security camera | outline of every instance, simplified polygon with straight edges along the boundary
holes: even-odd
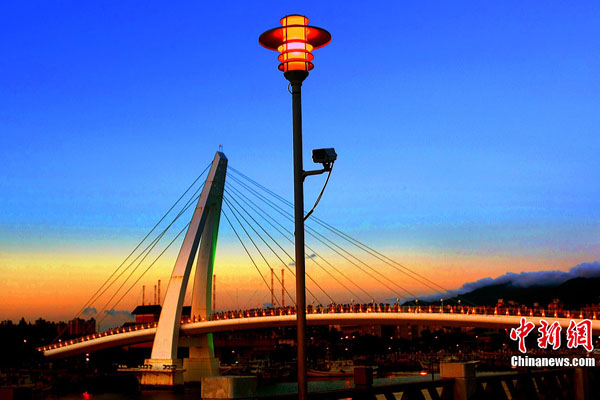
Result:
[[[334,148],[324,148],[322,149],[313,149],[312,154],[313,162],[322,164],[323,168],[319,170],[303,171],[303,179],[307,176],[314,175],[318,175],[327,172],[331,172],[333,165],[334,161],[338,158]]]
[[[313,163],[320,163],[326,166],[332,163],[337,159],[337,155],[334,148],[325,148],[321,149],[314,149],[312,152]]]

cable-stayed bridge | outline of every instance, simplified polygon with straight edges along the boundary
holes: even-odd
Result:
[[[110,297],[99,310],[112,310],[126,298],[169,248],[185,233],[167,289],[158,323],[146,324],[110,330],[39,348],[48,357],[65,357],[107,348],[153,341],[152,354],[146,361],[142,384],[173,385],[218,374],[218,361],[215,357],[212,336],[213,332],[292,326],[296,323],[294,297],[273,270],[281,268],[295,278],[292,253],[285,248],[294,244],[292,204],[264,186],[233,168],[228,168],[228,160],[222,152],[217,152],[214,159],[84,305],[75,317],[104,298]],[[569,311],[549,313],[542,309],[501,309],[477,306],[466,301],[436,306],[400,306],[401,301],[417,299],[417,294],[407,288],[406,282],[415,283],[429,292],[447,296],[448,290],[439,283],[398,262],[312,215],[305,228],[311,244],[306,246],[306,257],[315,268],[307,273],[307,291],[314,303],[307,308],[308,325],[390,325],[413,324],[470,327],[510,328],[519,325],[522,315],[538,325],[541,318],[555,320],[566,329],[572,319],[591,319],[593,332],[600,332],[600,324],[593,315]],[[233,232],[271,297],[271,307],[263,310],[242,310],[214,313],[212,301],[212,279],[221,215]],[[148,256],[188,210],[194,210],[191,218],[153,259]],[[314,271],[321,271],[346,294],[344,300],[330,293]],[[191,318],[182,319],[182,309],[194,264],[191,307]],[[395,304],[379,304],[369,288],[375,285],[388,294],[389,298],[396,298]],[[189,358],[177,360],[177,350],[180,345],[189,347]],[[158,228],[179,205],[179,210],[168,225],[159,232]],[[274,277],[282,288],[281,298],[274,295]],[[206,173],[204,184],[199,183]],[[372,265],[374,259],[379,267]]]

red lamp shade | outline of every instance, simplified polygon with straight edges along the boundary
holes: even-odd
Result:
[[[331,41],[331,34],[324,29],[308,25],[308,18],[300,15],[288,15],[280,20],[282,27],[274,28],[263,33],[259,38],[259,43],[267,49],[279,51],[279,70],[285,72],[297,70],[302,71],[309,71],[314,68],[312,50],[317,49],[326,45]]]

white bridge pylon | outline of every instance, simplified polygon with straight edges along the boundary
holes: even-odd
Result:
[[[142,385],[170,386],[182,384],[183,382],[200,381],[201,377],[218,375],[219,362],[214,353],[212,333],[201,335],[189,346],[189,358],[180,361],[177,357],[182,310],[184,300],[195,256],[197,255],[196,269],[192,294],[191,314],[207,318],[212,314],[212,284],[213,270],[227,166],[227,159],[222,152],[217,152],[215,156],[180,250],[167,288],[152,347],[151,358],[144,361],[148,371],[142,374]]]

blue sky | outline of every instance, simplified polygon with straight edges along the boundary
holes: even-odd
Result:
[[[508,270],[511,257],[539,258],[540,269],[548,258],[563,259],[563,270],[583,261],[597,261],[600,250],[600,168],[598,127],[600,123],[600,6],[593,2],[342,2],[242,2],[73,2],[5,2],[0,9],[0,165],[0,253],[95,251],[108,246],[121,255],[134,244],[212,158],[220,143],[233,166],[291,199],[291,100],[274,53],[259,46],[257,39],[262,32],[279,24],[279,18],[289,13],[304,13],[312,24],[328,29],[334,38],[329,46],[315,51],[315,68],[303,86],[305,164],[310,167],[310,148],[334,146],[340,156],[317,215],[383,250],[505,257]],[[323,178],[307,180],[306,203],[310,205],[320,189]]]

